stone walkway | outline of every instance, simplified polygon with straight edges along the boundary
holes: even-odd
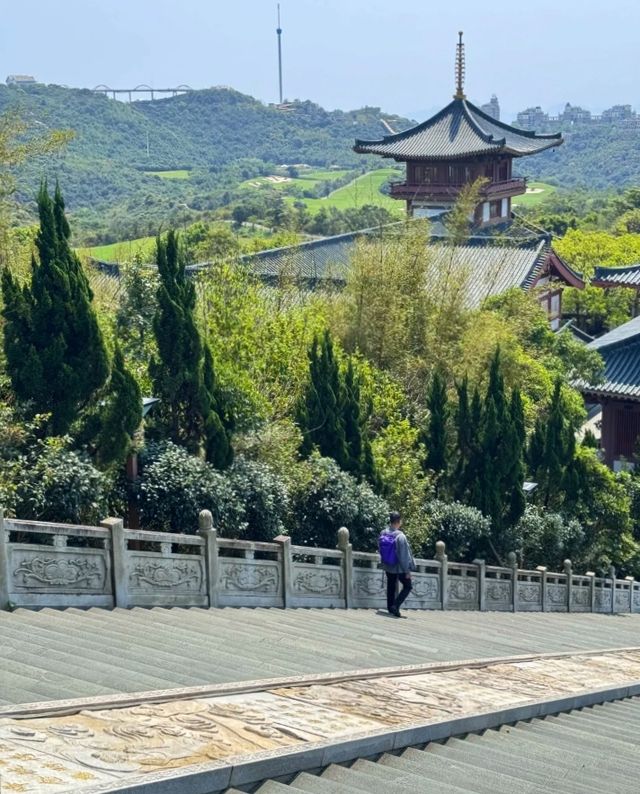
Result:
[[[406,746],[425,740],[425,727],[488,714],[509,722],[509,709],[531,703],[580,697],[583,693],[637,685],[640,680],[640,649],[502,661],[489,663],[434,665],[391,671],[382,676],[373,669],[353,676],[304,677],[246,688],[251,691],[227,693],[221,687],[216,694],[178,692],[159,703],[141,695],[137,704],[120,709],[82,709],[72,714],[0,719],[0,771],[3,793],[25,791],[31,794],[118,791],[124,786],[173,780],[173,791],[216,791],[251,780],[252,766],[262,762],[262,769],[285,769],[294,753],[306,756],[301,768],[336,762],[363,747],[374,753],[380,747]],[[199,774],[200,786],[192,787]]]
[[[369,610],[167,609],[106,610],[102,609],[0,612],[0,705],[104,695],[287,676],[453,660],[634,646],[640,643],[640,615],[616,615],[543,613],[407,612],[408,619],[397,621]]]

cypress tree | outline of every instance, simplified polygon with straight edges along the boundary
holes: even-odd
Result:
[[[329,331],[325,331],[320,342],[315,338],[309,353],[309,380],[303,403],[298,410],[298,421],[303,434],[301,453],[307,456],[315,446],[323,456],[332,457],[343,469],[349,466],[349,454],[346,440],[344,419],[342,411],[344,403],[344,390]]]
[[[2,275],[5,326],[4,343],[8,371],[16,397],[30,408],[31,413],[49,413],[48,432],[55,434],[65,433],[96,391],[105,383],[109,373],[107,353],[92,304],[92,293],[79,260],[69,244],[70,228],[65,215],[64,201],[58,185],[52,201],[45,182],[38,193],[39,230],[35,240],[39,259],[33,258],[31,283],[21,288],[7,268]]]
[[[427,427],[422,437],[427,450],[424,466],[425,470],[433,471],[436,475],[436,489],[446,475],[448,464],[447,428],[448,412],[446,384],[440,372],[436,370],[433,375],[431,382],[427,400],[427,406],[429,410],[429,417]]]
[[[158,358],[151,361],[149,368],[156,396],[161,399],[154,417],[154,426],[176,443],[196,454],[204,451],[208,460],[222,468],[232,460],[229,431],[223,424],[229,414],[217,393],[212,355],[202,342],[195,320],[196,297],[194,283],[187,278],[179,256],[178,240],[174,231],[169,231],[165,241],[158,237],[156,258],[160,282],[158,288],[158,307],[152,323],[158,349]]]
[[[354,371],[353,362],[349,359],[344,379],[342,414],[344,425],[347,453],[346,470],[356,474],[361,473],[363,461],[363,433],[360,405],[360,385]]]
[[[142,421],[142,406],[141,393],[137,382],[126,368],[120,347],[116,346],[114,354],[105,407],[102,412],[101,427],[97,440],[97,459],[100,464],[105,465],[124,460],[131,448],[134,434]]]

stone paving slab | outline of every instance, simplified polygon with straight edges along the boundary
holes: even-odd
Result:
[[[561,700],[596,690],[613,690],[640,683],[640,648],[613,651],[445,665],[394,670],[322,681],[315,677],[270,683],[249,691],[185,697],[184,692],[159,703],[140,695],[137,703],[123,708],[100,708],[93,702],[71,714],[36,716],[39,706],[23,711],[23,718],[9,717],[0,718],[0,772],[3,792],[23,791],[33,793],[141,791],[145,781],[180,783],[171,791],[213,791],[252,780],[252,765],[260,763],[262,772],[276,774],[295,767],[297,756],[311,754],[320,766],[332,747],[332,763],[356,748],[388,748],[390,731],[395,746],[406,746],[417,741],[423,726],[508,710],[529,703],[552,699]],[[188,780],[207,772],[209,788],[191,787]]]

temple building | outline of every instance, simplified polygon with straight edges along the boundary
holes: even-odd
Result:
[[[359,153],[374,154],[406,163],[406,181],[391,185],[391,197],[406,201],[408,215],[415,217],[434,217],[451,208],[455,204],[462,187],[481,178],[487,180],[481,190],[481,202],[477,208],[474,220],[480,226],[504,222],[511,218],[511,198],[526,193],[526,179],[512,176],[513,159],[528,156],[562,144],[561,133],[543,135],[509,126],[469,102],[464,93],[464,46],[460,32],[456,62],[456,91],[452,102],[427,121],[403,132],[386,136],[379,140],[356,140],[354,150]]]
[[[598,403],[602,408],[600,445],[605,462],[616,471],[637,463],[640,429],[640,317],[636,317],[589,343],[588,348],[599,351],[604,361],[605,369],[603,379],[597,383],[587,383],[583,381],[574,384],[583,394],[587,403]]]

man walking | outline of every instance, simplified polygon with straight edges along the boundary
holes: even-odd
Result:
[[[402,518],[399,512],[392,512],[389,517],[389,527],[382,532],[379,538],[379,549],[382,567],[386,574],[387,582],[387,608],[389,613],[395,617],[401,617],[400,607],[410,593],[412,588],[411,573],[416,567],[409,543],[405,535],[401,530]],[[402,583],[402,589],[398,595],[398,582]]]

